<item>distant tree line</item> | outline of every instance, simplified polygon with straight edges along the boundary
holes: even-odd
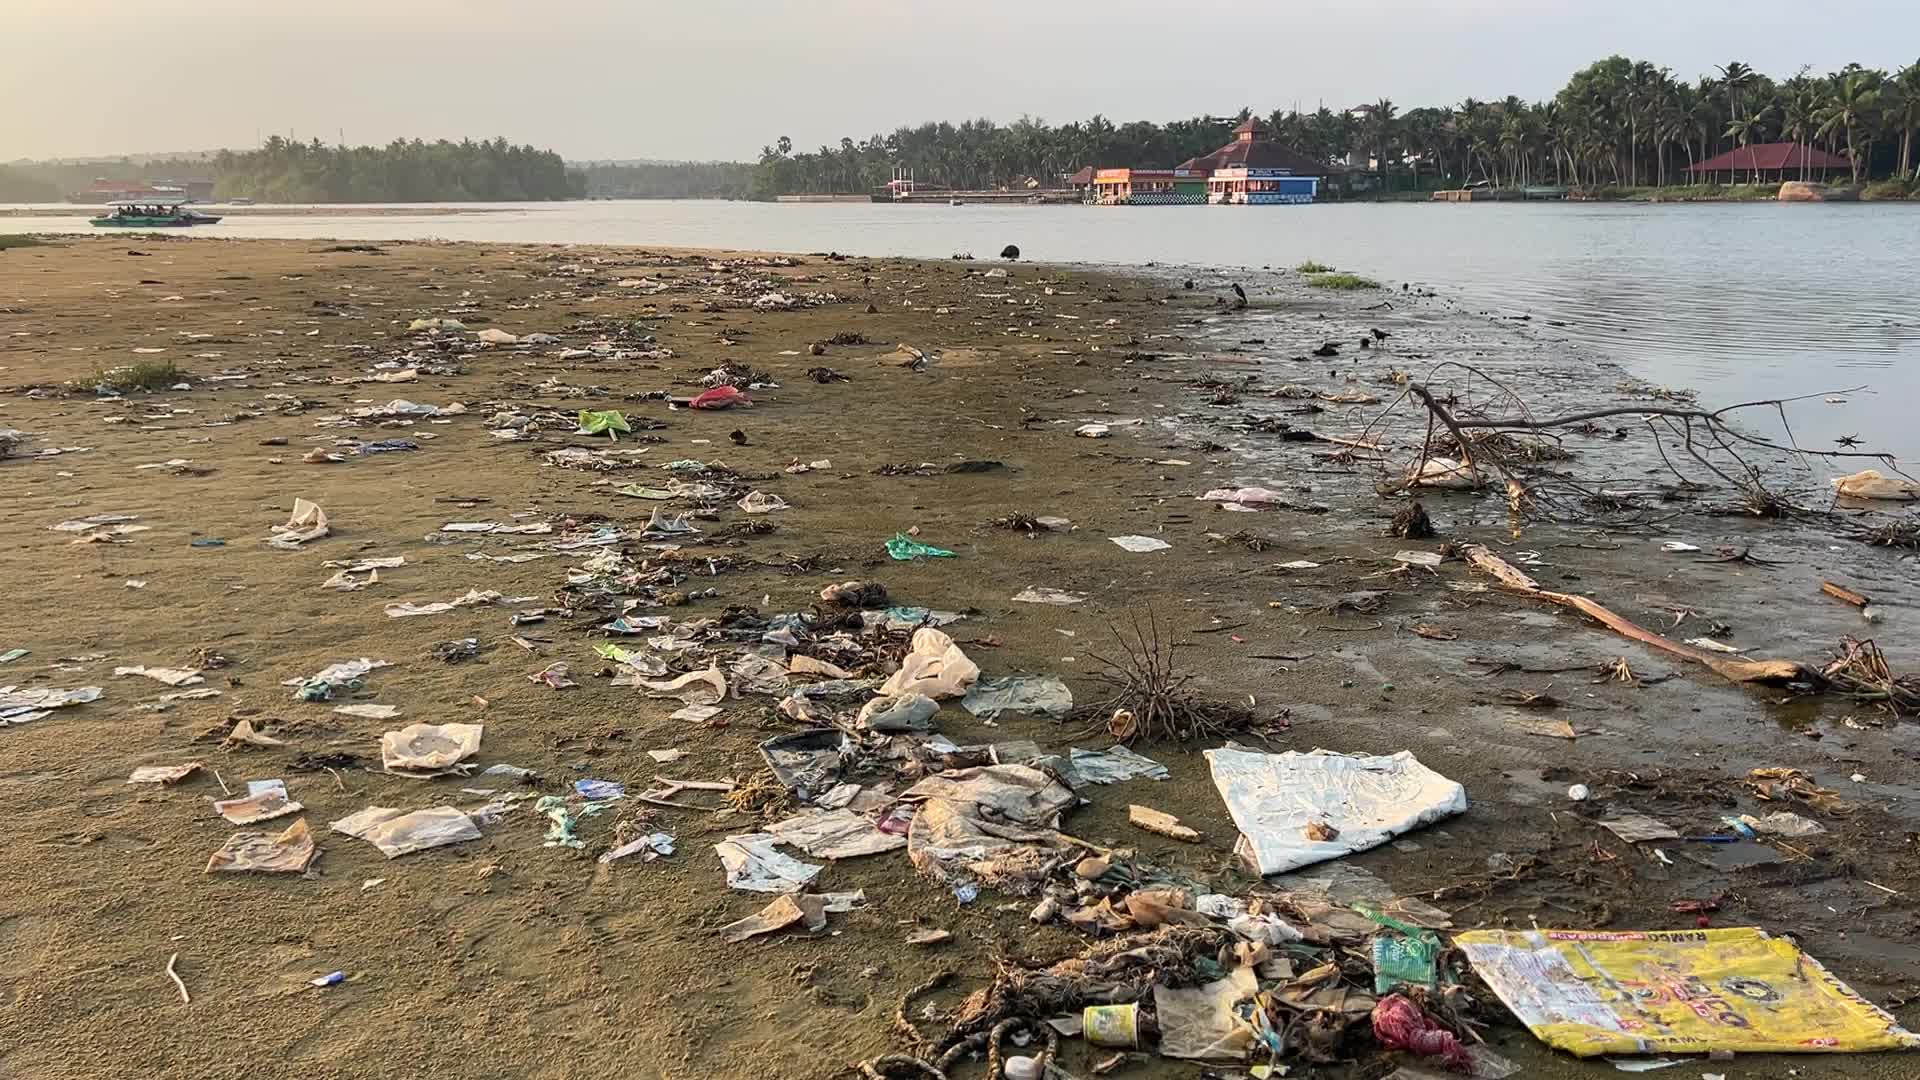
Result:
[[[570,174],[560,154],[527,146],[510,145],[503,137],[492,141],[396,140],[383,147],[329,147],[318,141],[299,143],[273,136],[258,150],[239,153],[224,150],[211,161],[217,198],[244,197],[273,202],[369,202],[532,201],[583,197],[582,178]]]
[[[0,203],[38,203],[59,201],[65,194],[57,184],[48,179],[18,167],[0,165]]]
[[[1676,79],[1668,69],[1616,55],[1579,71],[1549,102],[1529,103],[1515,97],[1401,111],[1385,99],[1344,110],[1277,110],[1265,117],[1280,141],[1323,161],[1377,161],[1387,187],[1457,186],[1473,182],[1631,187],[1685,182],[1685,166],[1739,146],[1789,140],[1847,158],[1855,181],[1881,177],[1912,186],[1920,183],[1913,142],[1920,119],[1920,61],[1892,73],[1852,65],[1822,76],[1804,70],[1778,82],[1735,60],[1692,82]],[[867,192],[886,185],[896,165],[910,168],[917,183],[972,189],[1021,186],[1029,177],[1048,184],[1085,166],[1166,168],[1219,147],[1251,109],[1233,116],[1117,125],[1102,115],[1057,126],[1027,117],[1004,127],[987,120],[927,124],[796,153],[786,136],[762,149],[752,180],[752,195]]]
[[[638,163],[577,163],[571,167],[583,177],[585,194],[591,198],[633,198],[656,199],[693,198],[744,199],[750,194],[754,172],[753,165],[733,162],[642,162]]]
[[[45,163],[22,162],[0,170],[0,201],[54,200],[88,187],[95,178],[156,181],[214,180],[216,198],[248,197],[262,202],[318,203],[351,202],[534,201],[583,197],[584,177],[570,171],[558,153],[508,143],[504,138],[489,141],[397,140],[382,147],[328,146],[317,140],[299,143],[274,135],[258,149],[191,158]],[[11,177],[22,195],[7,195]]]

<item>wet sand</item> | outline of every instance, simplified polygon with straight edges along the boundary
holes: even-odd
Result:
[[[1396,393],[1390,372],[1449,358],[1627,403],[1618,375],[1537,328],[1487,320],[1435,296],[1315,293],[1287,274],[1253,283],[1250,312],[1224,311],[1225,280],[1178,281],[1050,267],[797,257],[793,266],[711,261],[732,255],[502,245],[380,244],[381,255],[313,242],[89,237],[0,253],[0,426],[31,434],[1,469],[0,574],[16,598],[0,610],[1,685],[104,688],[100,700],[0,730],[0,877],[1,1064],[9,1076],[210,1075],[275,1062],[306,1075],[824,1077],[901,1044],[889,1031],[900,996],[938,969],[959,972],[943,1006],[990,978],[995,953],[1053,961],[1084,946],[1070,927],[1029,925],[1030,902],[989,891],[966,907],[895,853],[829,865],[820,888],[867,891],[867,909],[832,917],[830,932],[723,943],[715,931],[768,899],[727,889],[710,845],[753,819],[666,808],[651,824],[677,836],[675,856],[601,866],[618,814],[582,822],[583,851],[542,847],[545,822],[523,805],[472,842],[392,860],[324,825],[366,806],[474,805],[457,779],[409,780],[377,772],[379,733],[416,721],[485,723],[481,761],[535,767],[557,793],[578,778],[750,780],[765,770],[754,745],[793,726],[765,697],[728,702],[724,728],[668,719],[678,707],[596,678],[596,611],[514,627],[512,611],[554,605],[573,557],[491,562],[604,522],[637,529],[656,505],[613,492],[666,475],[650,467],[603,475],[544,463],[552,448],[606,444],[556,427],[510,442],[484,430],[494,412],[616,408],[661,426],[644,459],[722,462],[789,503],[770,533],[689,548],[717,561],[679,586],[718,593],[653,615],[805,611],[826,583],[869,577],[903,603],[967,613],[950,630],[986,674],[1057,673],[1087,702],[1114,626],[1151,613],[1205,693],[1287,721],[1272,747],[1415,753],[1468,790],[1469,813],[1348,861],[1454,913],[1455,927],[1692,928],[1670,900],[1726,894],[1713,924],[1791,932],[1843,980],[1883,1004],[1915,981],[1912,735],[1864,706],[1735,687],[1535,601],[1448,586],[1486,582],[1460,562],[1400,571],[1392,556],[1441,543],[1392,539],[1375,471],[1247,425],[1302,405],[1264,392],[1285,382],[1381,398],[1298,418],[1323,434],[1356,436]],[[1684,637],[1722,620],[1754,654],[1817,659],[1861,618],[1816,593],[1820,578],[1854,581],[1889,612],[1875,634],[1904,671],[1912,572],[1899,553],[1783,526],[1691,514],[1636,533],[1510,522],[1497,496],[1427,497],[1443,536],[1493,544],[1551,587],[1584,593],[1662,630],[1685,609]],[[1584,819],[1611,805],[1713,832],[1722,814],[1767,811],[1737,781],[1762,765],[1796,765],[1858,806],[1778,873],[1656,861]],[[1094,843],[1124,845],[1230,893],[1253,886],[1230,852],[1234,832],[1197,749],[1144,744],[1172,778],[1094,789],[1064,827]],[[205,774],[165,789],[125,784],[133,767],[194,760],[229,784],[284,777],[324,852],[306,876],[202,874],[207,858],[235,830],[208,809],[221,787]],[[444,316],[562,344],[439,354],[451,373],[399,384],[354,381],[419,344],[407,322]],[[283,682],[361,656],[385,660],[362,699],[401,708],[397,721],[361,720],[296,700]],[[702,374],[731,359],[772,374],[750,410],[672,412],[649,392],[697,393]],[[949,706],[940,729],[959,744],[1030,738],[1050,749],[1105,744],[1039,719],[980,720]],[[65,385],[117,364],[169,360],[186,370],[188,388],[107,399]],[[203,675],[220,696],[150,707],[171,690],[115,666],[193,666],[206,650],[232,661]],[[671,359],[559,359],[617,322],[646,326]],[[1612,1074],[1546,1051],[1509,1021],[1489,1037],[1531,1077]],[[1241,483],[1284,488],[1327,511],[1226,512],[1196,495]],[[466,410],[438,421],[330,427],[343,412],[400,398]],[[334,534],[289,552],[265,543],[299,496],[324,506]],[[1905,1076],[1902,1057],[1795,1060],[1800,1077]],[[1128,827],[1129,801],[1172,812],[1206,836],[1188,847]],[[362,591],[326,591],[326,560],[405,556]],[[93,514],[138,515],[125,543],[79,543],[50,525]],[[389,619],[386,604],[451,600],[473,588],[537,600]],[[342,439],[414,439],[420,449],[309,465],[302,457]],[[957,558],[894,563],[881,543],[910,528]],[[447,522],[552,523],[556,535],[446,536]],[[1074,531],[1031,536],[987,524],[1013,512],[1071,518]],[[219,743],[235,718],[266,728],[286,746],[230,752]],[[1325,361],[1288,358],[1377,327],[1389,338]],[[1001,461],[978,474],[876,475],[881,466]],[[788,312],[740,305],[768,292],[845,300]],[[1012,602],[1030,585],[1087,594],[1071,608]],[[301,754],[357,753],[363,767],[297,772]],[[1721,542],[1772,555],[1779,567],[1709,561]],[[474,636],[481,653],[466,664],[434,659],[433,645]],[[567,661],[580,686],[556,691],[525,676]],[[1153,1060],[1118,1076],[1193,1077],[1195,1066]],[[1488,868],[1497,852],[1539,861],[1511,882]],[[916,924],[955,934],[932,951],[903,943]],[[1598,673],[1623,655],[1640,677],[1675,676],[1646,686]],[[1173,547],[1135,555],[1108,541],[1133,533]],[[173,952],[194,1001],[183,1005],[162,970]],[[1219,384],[1253,372],[1261,381],[1220,405]],[[1568,467],[1617,467],[1599,441]],[[1389,1072],[1372,1053],[1332,1077]],[[1688,559],[1659,552],[1675,536],[1708,549]],[[1359,589],[1382,592],[1357,613],[1337,602]],[[1086,1076],[1086,1051],[1069,1040],[1064,1066]],[[819,385],[804,372],[825,364],[850,380]],[[345,985],[305,990],[306,980],[338,969]],[[841,332],[873,343],[807,350]],[[1579,781],[1600,797],[1578,808],[1565,795]],[[688,755],[663,768],[645,751],[672,747]],[[1516,704],[1543,692],[1564,702],[1550,711]],[[1565,719],[1576,739],[1537,733]]]

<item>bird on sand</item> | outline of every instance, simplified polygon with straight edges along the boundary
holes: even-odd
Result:
[[[1011,261],[1017,260],[1020,256],[1020,250],[1017,245],[1008,244],[1002,251],[1001,258]]]
[[[736,429],[730,433],[729,438],[736,445],[743,446],[748,444],[748,437],[743,430]]]
[[[1238,300],[1238,306],[1243,307],[1247,306],[1248,300],[1247,295],[1240,284],[1235,283],[1231,286]]]

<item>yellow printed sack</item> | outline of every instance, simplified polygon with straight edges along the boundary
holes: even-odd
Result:
[[[1580,1056],[1658,1052],[1844,1052],[1920,1047],[1920,1038],[1900,1028],[1891,1016],[1862,998],[1791,943],[1754,928],[1683,931],[1611,932],[1541,930],[1520,932],[1470,931],[1453,938],[1483,979],[1535,1036],[1552,1046]]]

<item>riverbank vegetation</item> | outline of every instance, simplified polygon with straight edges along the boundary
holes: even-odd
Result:
[[[1614,56],[1581,70],[1548,102],[1528,102],[1517,97],[1406,109],[1384,99],[1342,112],[1278,110],[1263,115],[1278,140],[1322,161],[1343,163],[1362,187],[1385,192],[1487,184],[1499,187],[1542,185],[1628,189],[1684,185],[1687,166],[1739,147],[1785,140],[1847,158],[1846,180],[1913,179],[1920,168],[1913,137],[1920,126],[1920,61],[1892,72],[1851,65],[1821,76],[1805,70],[1777,80],[1736,59],[1688,81],[1653,63]],[[1226,143],[1231,127],[1255,113],[1245,108],[1235,115],[1199,117],[1162,124],[1136,121],[1117,125],[1103,115],[1055,126],[1027,116],[1007,126],[985,120],[924,124],[798,153],[786,136],[763,148],[751,181],[757,198],[792,193],[868,193],[885,186],[896,166],[911,170],[918,185],[970,189],[1054,186],[1082,167],[1168,168]]]
[[[584,197],[584,176],[570,172],[559,154],[498,139],[450,141],[396,140],[384,146],[329,146],[318,141],[299,142],[273,136],[255,151],[230,151],[190,158],[54,163],[19,163],[0,170],[0,185],[17,176],[26,193],[10,197],[0,189],[0,201],[52,201],[88,187],[96,179],[163,181],[212,180],[216,199],[244,197],[263,202],[316,203],[379,202],[534,201]]]
[[[643,199],[705,198],[742,199],[748,197],[753,182],[754,166],[733,162],[588,162],[571,166],[582,177],[585,195],[590,198]]]
[[[1307,284],[1312,287],[1342,291],[1368,290],[1381,288],[1378,282],[1352,273],[1340,272],[1307,274]]]

